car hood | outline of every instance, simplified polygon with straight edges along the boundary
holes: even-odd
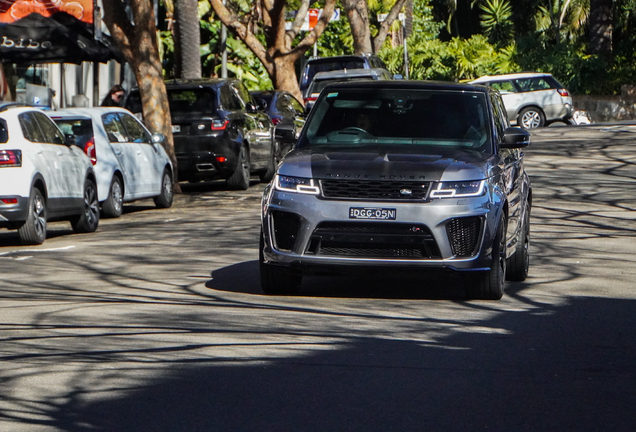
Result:
[[[331,148],[309,149],[297,149],[287,155],[279,169],[279,174],[291,176],[320,179],[382,180],[403,181],[451,181],[478,180],[488,178],[498,169],[498,157],[494,156],[487,158],[476,152],[465,152],[460,155],[440,154],[421,154],[414,150],[413,146],[384,148],[370,146],[344,150]]]

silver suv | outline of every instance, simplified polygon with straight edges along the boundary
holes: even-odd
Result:
[[[512,74],[493,76],[483,76],[471,82],[471,84],[478,84],[487,85],[501,93],[508,117],[512,123],[527,129],[542,127],[554,121],[560,121],[567,122],[573,115],[574,111],[570,94],[567,89],[550,74],[546,73],[517,73]]]
[[[383,81],[355,81],[328,85],[322,92],[313,108],[294,150],[283,160],[274,179],[264,190],[260,255],[261,286],[266,294],[294,293],[300,289],[303,275],[312,272],[374,268],[391,269],[449,269],[468,276],[467,293],[470,298],[497,299],[503,296],[504,280],[525,280],[529,266],[529,227],[531,203],[530,181],[525,171],[522,148],[529,144],[529,133],[521,128],[511,128],[505,115],[500,95],[487,87],[453,83],[387,80]]]

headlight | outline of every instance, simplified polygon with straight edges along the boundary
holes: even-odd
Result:
[[[484,192],[485,188],[485,180],[479,181],[455,182],[438,182],[432,186],[435,188],[431,191],[430,198],[457,198],[481,196]]]
[[[319,188],[313,179],[287,176],[277,175],[275,179],[275,188],[280,191],[300,193],[309,194],[314,194],[316,195],[320,193]]]

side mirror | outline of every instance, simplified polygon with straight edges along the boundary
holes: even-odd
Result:
[[[268,107],[267,101],[263,100],[259,100],[257,104],[258,105],[258,109],[262,111],[266,111]]]
[[[504,131],[502,143],[500,144],[500,148],[505,148],[510,149],[527,147],[530,143],[530,133],[526,130],[519,127],[509,127]]]
[[[71,134],[64,134],[65,139],[65,143],[67,146],[76,145],[76,140],[75,135]]]

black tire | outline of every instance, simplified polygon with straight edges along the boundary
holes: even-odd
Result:
[[[525,213],[521,230],[521,237],[518,242],[515,249],[515,253],[508,259],[506,276],[507,280],[514,281],[525,281],[528,275],[530,261],[529,256],[530,232],[530,209],[529,206]]]
[[[105,216],[112,218],[117,218],[121,216],[123,212],[123,197],[124,193],[121,179],[116,175],[114,175],[111,181],[108,197],[107,198],[102,205],[102,209]]]
[[[493,241],[491,270],[482,273],[476,276],[472,286],[468,287],[466,291],[469,298],[488,300],[498,300],[503,297],[506,274],[506,227],[507,221],[503,216],[497,227],[497,233]]]
[[[262,183],[269,183],[273,178],[276,171],[277,165],[277,161],[275,145],[272,144],[267,170],[259,174],[259,178]]]
[[[154,198],[154,202],[157,208],[168,208],[172,206],[174,194],[174,185],[172,180],[172,176],[169,169],[165,168],[162,175],[161,186],[161,190],[160,194]]]
[[[248,190],[250,183],[250,163],[248,151],[245,145],[241,145],[238,156],[238,161],[236,169],[232,175],[227,180],[227,184],[231,189],[240,190]]]
[[[30,245],[37,245],[41,244],[45,241],[47,232],[47,215],[46,204],[42,192],[36,188],[32,188],[29,200],[29,205],[26,222],[17,230],[22,243]]]
[[[88,233],[93,232],[97,229],[100,215],[98,198],[96,185],[93,181],[87,179],[85,182],[83,200],[83,207],[81,215],[72,219],[71,220],[71,226],[76,233]]]
[[[259,249],[259,265],[261,288],[265,294],[274,295],[289,295],[299,293],[302,283],[302,275],[292,273],[288,268],[273,265],[265,263],[263,254],[264,242],[263,234],[261,234]]]
[[[541,109],[534,107],[527,107],[522,110],[519,114],[517,121],[517,125],[525,129],[532,129],[545,126],[545,116]]]

